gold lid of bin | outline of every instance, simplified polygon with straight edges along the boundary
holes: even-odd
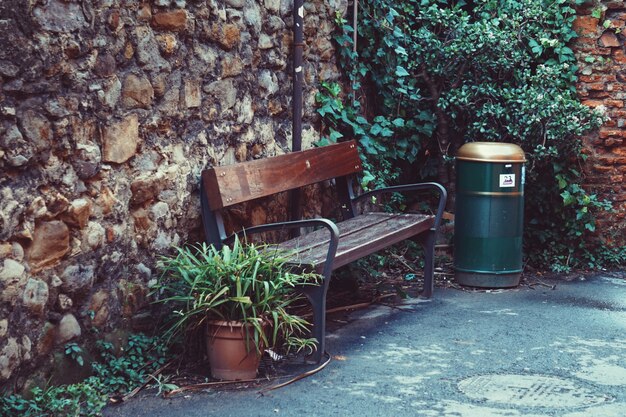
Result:
[[[456,159],[460,160],[484,162],[497,162],[504,163],[508,162],[515,163],[521,163],[526,162],[524,151],[517,145],[508,143],[486,142],[470,142],[461,146],[457,152]]]

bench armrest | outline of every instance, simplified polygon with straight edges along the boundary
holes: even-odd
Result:
[[[433,227],[434,231],[439,228],[445,207],[447,198],[447,190],[441,185],[434,182],[428,182],[424,183],[418,183],[394,186],[386,187],[373,190],[364,193],[353,199],[353,202],[357,202],[379,194],[383,194],[397,192],[401,193],[411,191],[433,189],[438,192],[439,196],[438,206]]]
[[[337,250],[339,238],[339,231],[335,223],[325,218],[312,219],[298,220],[266,224],[250,227],[234,233],[223,240],[225,244],[234,240],[235,236],[239,236],[264,232],[280,230],[285,230],[303,227],[310,227],[321,226],[327,229],[330,234],[329,246],[322,274],[325,278],[329,277],[332,270],[332,266]]]

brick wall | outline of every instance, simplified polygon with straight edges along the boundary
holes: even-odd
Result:
[[[577,86],[583,104],[600,109],[605,113],[607,120],[601,128],[584,138],[585,150],[589,157],[585,165],[585,185],[600,197],[613,202],[616,213],[607,213],[600,216],[598,231],[612,245],[626,245],[626,184],[624,180],[626,171],[626,1],[596,1],[587,3],[579,8],[574,27],[580,37],[572,44],[579,62],[579,82]]]

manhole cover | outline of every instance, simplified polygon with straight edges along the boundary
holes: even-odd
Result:
[[[570,380],[554,377],[534,375],[497,374],[499,375],[484,375],[471,377],[461,381],[458,385],[459,390],[472,399],[503,404],[531,407],[562,408],[580,408],[602,403],[609,399],[605,396],[594,392]]]

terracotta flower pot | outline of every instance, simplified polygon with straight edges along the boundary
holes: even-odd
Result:
[[[246,330],[243,323],[232,321],[212,321],[208,323],[207,336],[207,348],[211,369],[211,373],[214,378],[224,380],[242,380],[255,378],[260,363],[261,355],[259,351],[263,352],[263,346],[257,351],[254,340],[254,330],[252,326],[248,324],[248,345],[246,345]]]

